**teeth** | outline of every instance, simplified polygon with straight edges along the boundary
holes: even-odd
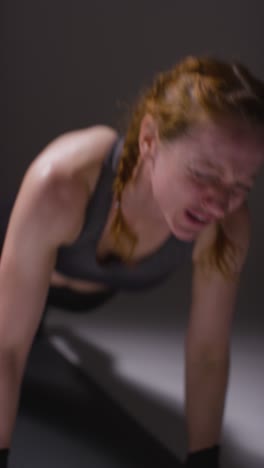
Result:
[[[197,219],[198,221],[202,222],[206,222],[207,220],[207,219],[202,217],[202,216],[192,213],[191,213],[193,217]]]
[[[195,216],[199,221],[204,222],[206,221],[206,219],[201,217],[202,216],[195,215]]]

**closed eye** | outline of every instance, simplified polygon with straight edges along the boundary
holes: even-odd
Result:
[[[194,178],[202,181],[213,182],[217,182],[218,180],[214,175],[210,174],[203,173],[195,170],[191,170],[191,175],[195,177]]]
[[[221,182],[218,177],[212,174],[205,173],[195,170],[191,170],[190,172],[192,176],[193,177],[200,182],[207,183],[213,183],[217,184],[221,183]],[[237,193],[242,191],[245,194],[249,194],[252,189],[252,186],[249,186],[239,183],[232,189],[233,193]]]

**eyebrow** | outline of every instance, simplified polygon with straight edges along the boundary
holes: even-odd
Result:
[[[219,176],[224,175],[224,171],[221,167],[221,166],[211,162],[211,161],[207,159],[200,160],[202,159],[198,160],[197,160],[202,166],[213,170],[218,173],[217,175]],[[250,176],[251,181],[248,183],[254,183],[256,179],[258,174],[256,173],[255,173]],[[245,182],[246,183],[240,182],[238,182],[237,185],[244,187],[249,188],[249,185]]]
[[[204,166],[214,170],[217,171],[219,171],[222,175],[224,172],[224,171],[221,167],[221,166],[211,162],[212,161],[206,160],[198,160],[198,162]]]

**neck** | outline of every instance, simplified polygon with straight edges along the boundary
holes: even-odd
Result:
[[[152,185],[150,175],[146,165],[142,164],[137,172],[137,176],[125,186],[122,196],[122,210],[124,215],[128,222],[136,231],[141,229],[140,228],[144,229],[144,226],[149,225],[162,232],[168,232],[169,230],[167,224],[159,207],[153,195]]]

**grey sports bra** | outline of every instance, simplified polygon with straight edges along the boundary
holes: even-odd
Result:
[[[154,254],[145,257],[134,265],[127,265],[116,257],[112,257],[103,262],[98,262],[96,257],[97,245],[106,222],[113,196],[112,187],[119,158],[122,151],[123,139],[119,138],[114,144],[102,167],[96,187],[86,208],[85,219],[82,230],[77,240],[71,246],[61,246],[58,251],[56,266],[57,271],[74,278],[91,281],[99,282],[115,290],[139,290],[155,286],[162,281],[190,256],[194,243],[182,241],[173,236],[169,237]]]

